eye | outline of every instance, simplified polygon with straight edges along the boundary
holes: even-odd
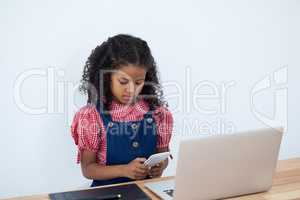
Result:
[[[120,79],[119,82],[121,85],[125,85],[128,84],[128,80],[124,79]]]
[[[137,85],[140,85],[145,82],[143,81],[139,81],[134,83]]]
[[[121,86],[122,85],[126,85],[128,83],[126,81],[122,82],[124,81],[120,81]]]
[[[140,80],[135,82],[136,85],[140,85],[144,83],[144,80]]]

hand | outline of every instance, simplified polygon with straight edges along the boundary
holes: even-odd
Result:
[[[146,178],[147,174],[148,176],[149,171],[148,167],[146,167],[143,163],[147,160],[144,158],[137,158],[135,159],[129,163],[130,164],[125,165],[125,176],[132,179],[139,180]]]
[[[149,175],[152,179],[153,178],[161,177],[163,172],[165,168],[165,166],[164,168],[165,164],[163,160],[162,162],[161,162],[158,164],[150,168]]]

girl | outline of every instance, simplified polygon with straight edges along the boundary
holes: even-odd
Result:
[[[124,34],[120,34],[110,38],[94,49],[86,62],[83,73],[81,83],[80,90],[88,95],[87,105],[83,107],[76,113],[72,123],[71,130],[73,139],[78,147],[78,152],[77,163],[81,162],[81,167],[83,175],[89,179],[93,179],[92,186],[97,186],[124,182],[128,181],[144,179],[150,177],[160,177],[168,164],[168,159],[162,162],[156,166],[149,169],[142,164],[151,155],[155,153],[168,151],[172,131],[173,121],[172,115],[167,108],[167,105],[163,98],[161,87],[158,78],[157,66],[146,42],[139,38]]]

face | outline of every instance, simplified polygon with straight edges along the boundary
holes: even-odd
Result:
[[[112,73],[111,78],[112,83],[111,86],[111,90],[115,100],[116,100],[120,103],[125,104],[130,104],[134,102],[141,91],[144,85],[145,78],[146,74],[146,69],[143,68],[139,66],[133,65],[125,65],[120,68],[115,72]]]

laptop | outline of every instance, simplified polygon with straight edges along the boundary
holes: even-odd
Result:
[[[186,199],[193,200],[200,200],[225,198],[266,191],[272,187],[272,179],[275,172],[281,142],[283,133],[283,128],[265,128],[263,129],[241,132],[233,134],[209,136],[200,138],[188,139],[181,141],[180,145],[175,179],[169,180],[145,183],[145,186],[161,198],[167,200],[171,199],[178,200]]]

